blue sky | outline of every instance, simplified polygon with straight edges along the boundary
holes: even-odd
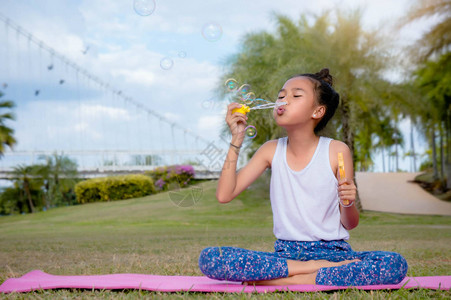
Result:
[[[318,14],[329,9],[362,9],[365,27],[369,29],[377,28],[391,34],[399,47],[413,43],[427,27],[422,22],[406,27],[399,35],[392,33],[395,22],[408,11],[412,2],[407,0],[393,1],[322,0],[314,1],[299,0],[259,1],[230,0],[200,1],[169,1],[155,0],[155,10],[148,16],[139,16],[133,8],[134,1],[80,0],[76,1],[48,0],[35,1],[15,0],[2,0],[0,13],[77,65],[129,97],[164,116],[168,120],[180,124],[209,141],[217,140],[223,121],[226,102],[217,101],[215,92],[228,57],[239,51],[240,42],[246,33],[274,29],[273,14],[279,13],[297,20],[301,14]],[[131,103],[125,103],[120,97],[112,96],[107,90],[63,63],[57,58],[0,23],[0,83],[7,83],[8,87],[2,89],[6,99],[13,99],[17,104],[16,110],[17,120],[12,124],[19,142],[15,150],[73,150],[170,148],[174,145],[170,127],[151,117]],[[209,41],[202,34],[202,28],[209,23],[216,24],[222,33],[216,41]],[[191,143],[181,131],[174,133],[178,148]],[[172,67],[166,70],[159,65],[164,58],[172,59]],[[14,163],[8,156],[2,159],[2,164]],[[157,146],[155,140],[162,141]]]

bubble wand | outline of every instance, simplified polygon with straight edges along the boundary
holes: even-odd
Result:
[[[254,107],[250,107],[244,104],[239,108],[234,109],[233,108],[232,113],[238,112],[241,113],[245,115],[252,110],[269,109],[270,109],[284,105],[286,105],[286,102],[280,102],[276,103],[270,103],[266,104],[258,105]]]
[[[345,172],[344,163],[343,154],[344,153],[340,152],[338,154],[338,163],[340,179],[342,179],[346,177]],[[348,200],[342,200],[344,201],[339,200],[342,206],[345,207],[349,207],[353,204]]]

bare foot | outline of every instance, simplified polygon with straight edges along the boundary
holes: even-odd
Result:
[[[346,260],[338,262],[333,262],[325,260],[318,260],[314,262],[317,262],[319,267],[320,268],[324,268],[335,267],[344,265],[352,263],[362,261],[359,259],[355,259],[351,260]]]
[[[357,259],[347,260],[339,262],[333,262],[325,260],[317,260],[303,261],[287,260],[287,264],[289,272],[288,276],[292,276],[300,274],[310,274],[316,272],[322,268],[327,268],[340,266],[359,261],[361,261]]]
[[[307,284],[311,285],[316,284],[317,271],[311,273],[297,274],[284,278],[280,278],[271,280],[253,281],[243,282],[242,285],[303,285]],[[302,263],[310,263],[309,268],[314,268],[318,270],[322,268],[327,268],[340,266],[352,263],[362,261],[359,259],[355,259],[351,260],[346,260],[338,262],[333,262],[325,260],[317,260],[305,262]],[[316,265],[313,267],[312,264]]]

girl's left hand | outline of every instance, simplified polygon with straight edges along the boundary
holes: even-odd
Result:
[[[348,179],[344,178],[345,179],[340,179],[338,183],[338,195],[340,199],[341,204],[344,200],[348,200],[350,205],[355,201],[356,197],[356,193],[357,189],[353,181],[353,180]]]

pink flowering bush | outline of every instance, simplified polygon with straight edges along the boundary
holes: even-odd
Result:
[[[190,165],[175,165],[171,166],[168,166],[156,168],[155,170],[145,173],[153,179],[155,183],[155,187],[160,190],[167,190],[175,188],[184,187],[188,185],[190,181],[194,178],[195,173],[194,168]]]

